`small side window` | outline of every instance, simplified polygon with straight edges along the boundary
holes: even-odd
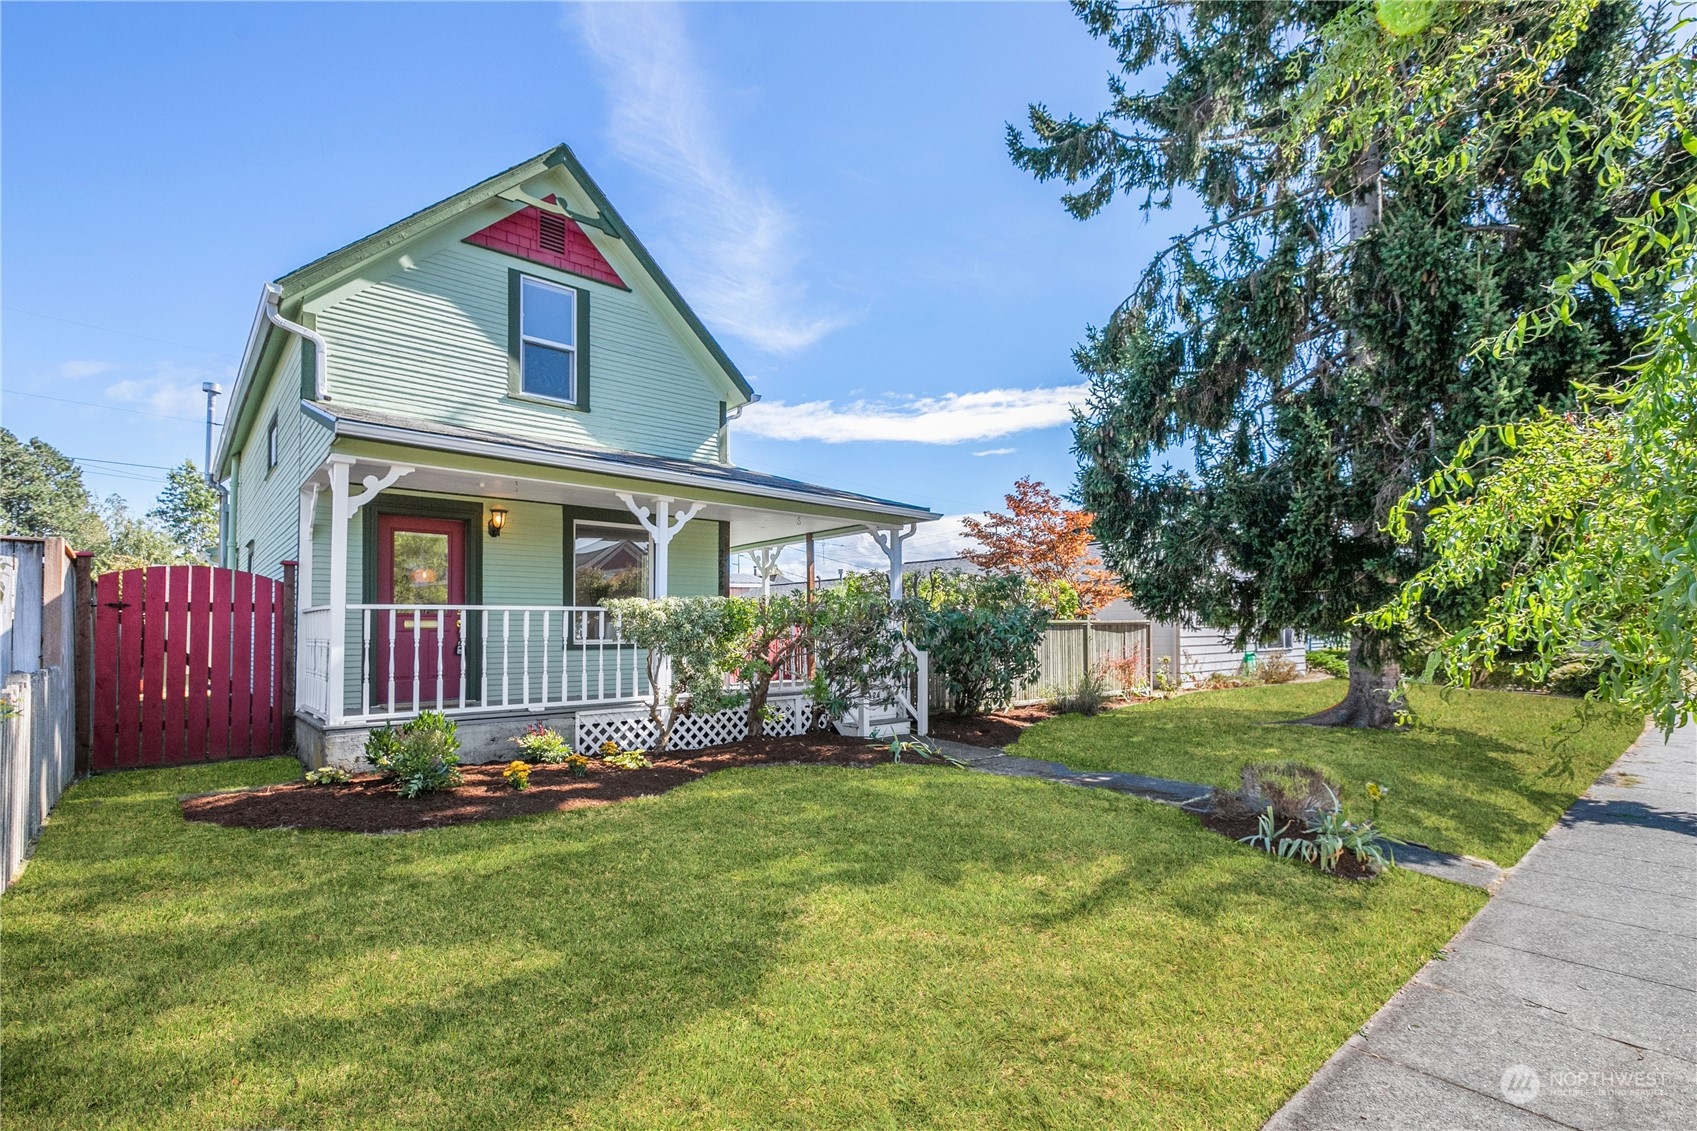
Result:
[[[276,467],[280,460],[279,418],[275,413],[267,425],[266,434],[266,468],[268,473]]]
[[[565,402],[577,402],[577,294],[575,290],[526,276],[519,281],[519,386],[524,393]]]

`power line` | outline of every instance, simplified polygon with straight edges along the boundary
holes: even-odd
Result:
[[[101,459],[89,457],[66,456],[69,458],[80,463],[95,464],[111,464],[128,467],[146,468],[169,471],[176,470],[170,466]]]
[[[0,308],[15,313],[19,313],[72,325],[116,334],[227,358],[232,358],[236,356],[220,350],[210,350],[203,347],[167,340],[123,330],[10,306],[5,306]]]
[[[192,418],[141,410],[123,408],[118,406],[39,394],[15,390],[7,390],[5,395],[21,396],[133,414],[196,423],[204,423],[204,418]],[[214,422],[220,427],[223,422]]]

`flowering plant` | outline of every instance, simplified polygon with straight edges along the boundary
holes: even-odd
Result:
[[[571,753],[564,758],[564,762],[574,777],[586,777],[589,759],[583,755],[575,753]]]
[[[540,723],[532,723],[521,736],[514,739],[527,760],[544,764],[558,764],[564,761],[572,752],[562,736],[556,731]]]
[[[510,787],[516,790],[521,791],[528,788],[531,770],[529,764],[522,760],[514,760],[507,765],[502,772],[502,776]]]

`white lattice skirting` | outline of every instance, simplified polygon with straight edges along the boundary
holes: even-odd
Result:
[[[616,742],[622,749],[649,749],[657,733],[645,706],[596,711],[580,711],[576,716],[576,749],[589,754],[606,741]],[[674,750],[693,750],[740,740],[747,735],[746,707],[738,707],[705,715],[686,715],[676,720],[668,746]],[[765,728],[769,736],[784,736],[805,734],[813,710],[806,696],[771,697],[767,704],[779,717]]]

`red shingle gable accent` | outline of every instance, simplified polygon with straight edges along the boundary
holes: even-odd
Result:
[[[467,237],[465,242],[555,268],[562,271],[627,289],[621,278],[575,222],[567,218],[548,213],[550,227],[557,218],[560,226],[550,233],[549,241],[559,247],[558,238],[563,228],[563,250],[556,251],[544,247],[540,227],[544,213],[535,207],[527,207]]]

